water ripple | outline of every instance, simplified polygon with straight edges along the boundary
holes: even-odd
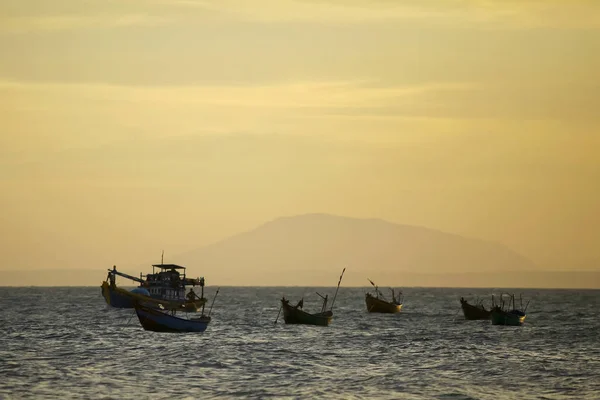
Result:
[[[318,309],[318,297],[304,294],[316,291],[303,288],[222,288],[209,329],[203,334],[162,334],[143,331],[132,311],[112,309],[105,305],[97,288],[0,288],[0,398],[87,398],[156,399],[177,398],[204,399],[230,397],[256,398],[433,399],[595,399],[600,394],[599,291],[523,290],[524,297],[532,299],[525,327],[496,327],[485,321],[465,321],[460,313],[458,299],[464,291],[457,289],[405,289],[405,311],[396,315],[370,315],[364,311],[363,289],[341,288],[331,327],[288,326],[273,323],[279,309],[278,300],[283,293],[293,299],[305,296],[305,308]],[[489,297],[493,291],[468,289],[472,296]]]

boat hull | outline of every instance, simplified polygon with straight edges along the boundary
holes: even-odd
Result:
[[[123,289],[111,285],[105,281],[101,286],[102,291],[102,295],[108,305],[117,308],[134,308],[134,304],[136,299],[134,294]]]
[[[520,312],[514,313],[516,312],[509,312],[496,309],[493,309],[491,313],[491,319],[492,325],[518,326],[520,326],[524,323],[526,315]]]
[[[192,319],[184,319],[160,311],[145,307],[136,306],[135,310],[141,325],[146,330],[156,332],[169,332],[173,333],[180,332],[204,332],[207,328],[210,321],[210,317],[203,317]]]
[[[333,314],[330,310],[322,313],[312,314],[307,313],[296,307],[291,306],[283,300],[282,305],[284,321],[287,324],[300,324],[307,325],[324,326],[328,326],[332,320]]]
[[[177,310],[189,312],[196,312],[206,303],[205,299],[193,301],[176,301],[159,299],[137,293],[130,292],[115,285],[111,285],[105,281],[101,284],[102,295],[108,305],[117,308],[134,308],[136,303],[140,304],[144,306],[157,309],[162,308],[170,310]]]
[[[470,304],[465,300],[461,300],[461,307],[466,320],[489,320],[491,317],[491,311],[487,310],[481,306],[482,307],[475,306]]]
[[[365,297],[366,306],[368,312],[377,313],[396,313],[401,312],[402,304],[398,304],[384,301],[375,297],[368,293],[367,293]]]

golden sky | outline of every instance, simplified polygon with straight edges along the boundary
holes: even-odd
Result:
[[[600,1],[355,0],[307,1],[275,0],[238,1],[182,0],[3,0],[0,4],[0,204],[2,269],[89,268],[138,264],[158,257],[162,248],[171,254],[188,251],[280,216],[320,212],[417,225],[499,242],[551,269],[600,269]]]

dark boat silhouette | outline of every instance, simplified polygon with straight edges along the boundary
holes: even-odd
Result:
[[[494,305],[491,311],[491,319],[492,325],[520,326],[524,323],[526,316],[526,310],[530,301],[528,301],[525,307],[522,306],[522,297],[520,309],[517,309],[515,303],[515,298],[514,294],[506,294],[509,298],[509,299],[506,309],[504,299],[502,300],[500,305]],[[505,297],[503,293],[500,298]]]
[[[207,328],[211,320],[210,316],[201,315],[200,317],[184,318],[177,317],[174,313],[170,314],[166,312],[150,308],[137,304],[135,306],[135,311],[142,326],[145,330],[157,332],[204,332]]]
[[[286,324],[299,324],[323,326],[328,326],[334,316],[331,310],[321,312],[313,314],[308,313],[302,310],[303,300],[302,300],[295,306],[290,305],[288,300],[284,298],[281,299],[284,320]],[[327,295],[323,299],[323,305],[322,310],[324,310],[327,304]]]
[[[333,313],[332,311],[342,278],[345,271],[345,267],[340,276],[335,294],[331,304],[331,308],[327,310],[328,295],[323,296],[317,292],[317,293],[323,300],[321,311],[317,313],[308,313],[303,310],[303,299],[300,300],[296,306],[290,305],[289,300],[282,296],[280,312],[283,311],[284,322],[287,324],[297,324],[321,326],[328,326],[333,318]],[[275,322],[276,323],[279,317],[279,312]]]
[[[460,301],[462,310],[466,320],[489,320],[491,316],[491,310],[488,310],[480,303],[476,305],[469,304],[468,301],[461,297]]]
[[[397,313],[401,311],[402,305],[402,294],[397,299],[396,297],[394,289],[390,288],[392,295],[391,301],[387,301],[379,290],[377,285],[369,279],[369,282],[374,286],[375,290],[375,296],[370,293],[366,293],[365,298],[366,306],[368,312],[377,313]]]
[[[217,289],[207,316],[204,313],[204,305],[202,306],[201,315],[197,316],[194,311],[178,310],[171,310],[167,311],[162,305],[158,305],[160,309],[151,308],[138,302],[134,304],[135,311],[140,323],[145,330],[157,332],[204,332],[207,328],[211,320],[211,314],[213,306],[220,289]],[[177,311],[187,313],[194,316],[184,318],[176,316]]]

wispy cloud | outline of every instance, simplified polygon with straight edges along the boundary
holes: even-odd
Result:
[[[216,1],[194,0],[181,0],[168,3],[175,7],[209,10],[235,18],[266,22],[290,22],[297,21],[327,23],[360,23],[406,21],[417,21],[427,25],[450,26],[464,28],[464,24],[473,24],[480,28],[524,28],[547,27],[568,28],[600,28],[600,6],[596,1],[582,0],[569,1],[555,0],[495,1],[491,0],[440,0],[426,1],[412,0],[399,2],[375,0],[265,0],[250,2],[242,0],[224,0]]]
[[[414,99],[418,96],[438,92],[453,92],[477,89],[476,85],[471,83],[449,82],[432,83],[398,86],[375,86],[372,81],[317,81],[299,82],[265,85],[248,85],[244,86],[226,85],[186,86],[125,86],[101,84],[38,83],[5,81],[0,83],[0,90],[15,90],[32,93],[61,94],[65,96],[89,96],[95,99],[132,102],[179,105],[205,105],[276,109],[287,108],[322,107],[379,107],[403,98]]]
[[[569,1],[555,0],[494,1],[486,0],[434,0],[425,2],[414,0],[399,2],[360,0],[303,0],[259,0],[250,2],[242,0],[131,0],[124,2],[99,2],[87,8],[76,0],[58,0],[51,9],[46,6],[39,7],[36,1],[0,5],[0,16],[0,32],[17,33],[36,31],[108,28],[131,26],[154,26],[167,24],[196,23],[203,21],[251,21],[261,23],[304,23],[361,24],[393,22],[414,22],[425,26],[463,28],[468,27],[482,29],[529,29],[533,28],[590,29],[600,29],[600,3],[586,0]]]
[[[600,28],[600,3],[594,0],[574,0],[570,1],[564,0],[506,0],[502,1],[486,0],[469,0],[464,3],[467,9],[476,10],[484,14],[489,15],[491,19],[512,24],[516,27],[524,27],[533,28],[540,27],[596,29]]]
[[[167,17],[139,14],[128,14],[126,15],[70,15],[48,16],[30,16],[6,18],[0,18],[0,30],[9,33],[25,33],[39,31],[56,31],[86,29],[108,28],[138,26],[155,26],[164,25],[174,21]]]
[[[289,134],[322,134],[330,137],[397,134],[399,123],[407,123],[402,119],[414,119],[415,124],[428,124],[423,119],[423,109],[431,96],[474,90],[475,86],[468,83],[435,83],[387,87],[360,81],[314,81],[267,85],[161,86],[151,87],[96,84],[41,83],[0,81],[0,115],[6,135],[0,139],[0,146],[5,154],[30,154],[34,159],[45,152],[66,148],[93,147],[125,138],[130,139],[212,133],[242,132],[256,134],[274,133]],[[355,119],[369,116],[373,118],[360,121]]]

